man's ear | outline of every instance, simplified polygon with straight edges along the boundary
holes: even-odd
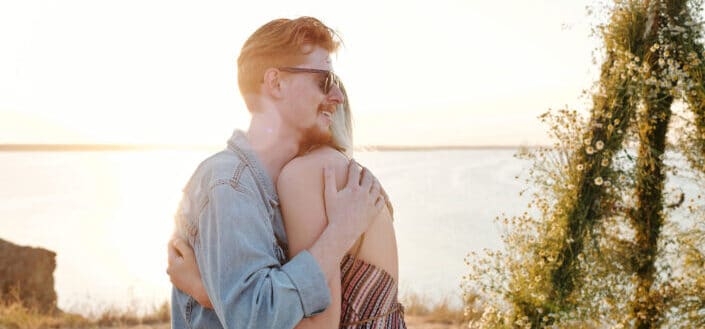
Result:
[[[280,71],[274,68],[269,68],[264,72],[263,81],[263,90],[268,94],[276,98],[282,97],[282,76]]]

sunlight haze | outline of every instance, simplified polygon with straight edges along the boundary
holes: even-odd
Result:
[[[339,32],[345,44],[334,58],[336,70],[349,91],[354,116],[356,145],[519,145],[548,143],[544,128],[535,117],[552,107],[585,107],[579,93],[591,85],[595,69],[591,63],[591,52],[597,42],[589,37],[590,21],[584,8],[590,1],[359,1],[349,2],[311,1],[249,2],[246,6],[234,1],[62,1],[0,1],[0,143],[37,144],[101,143],[222,145],[234,128],[246,128],[249,117],[237,89],[235,60],[244,41],[255,29],[273,18],[313,15]]]

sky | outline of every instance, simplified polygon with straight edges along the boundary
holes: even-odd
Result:
[[[236,58],[245,39],[257,28],[272,19],[282,17],[315,16],[337,31],[345,44],[333,58],[335,70],[346,84],[353,111],[356,145],[424,146],[443,145],[523,145],[550,144],[545,128],[536,117],[550,108],[586,108],[588,101],[580,93],[592,84],[597,70],[590,57],[598,42],[588,34],[594,19],[587,15],[588,0],[520,0],[486,1],[473,0],[401,1],[252,1],[245,5],[242,1],[90,0],[22,1],[0,0],[0,143],[53,144],[179,144],[222,145],[235,128],[245,129],[250,119],[236,85]]]

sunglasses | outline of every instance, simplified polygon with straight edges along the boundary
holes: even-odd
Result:
[[[331,71],[327,70],[313,69],[308,68],[290,67],[278,67],[277,69],[284,72],[293,73],[309,73],[322,74],[326,77],[319,82],[319,87],[323,93],[327,95],[334,87],[340,87],[339,79],[336,74]]]

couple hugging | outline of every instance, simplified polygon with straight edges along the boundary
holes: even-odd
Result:
[[[391,206],[384,190],[372,173],[352,159],[352,131],[350,107],[344,87],[333,72],[330,55],[338,49],[339,41],[334,31],[315,18],[303,17],[295,19],[276,19],[262,26],[251,35],[242,47],[238,60],[238,86],[252,116],[248,131],[234,131],[225,149],[202,162],[186,185],[177,213],[175,235],[169,244],[169,276],[174,285],[171,302],[172,328],[405,328],[403,308],[397,299],[398,264]]]

